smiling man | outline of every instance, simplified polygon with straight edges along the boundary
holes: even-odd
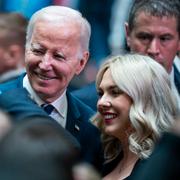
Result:
[[[81,14],[77,11],[67,7],[57,6],[49,6],[38,11],[33,15],[28,24],[26,40],[25,65],[27,74],[24,74],[14,81],[9,82],[0,86],[1,96],[6,96],[6,92],[15,88],[25,88],[33,101],[38,105],[37,108],[46,107],[50,110],[48,113],[57,123],[65,128],[74,136],[75,136],[81,145],[82,153],[82,159],[91,163],[97,168],[100,168],[101,162],[101,155],[100,134],[97,128],[88,121],[94,112],[86,105],[70,94],[67,88],[72,78],[83,70],[88,60],[89,54],[89,50],[88,50],[91,31],[90,26],[86,19],[83,18]],[[13,110],[13,117],[22,112],[23,106],[20,111]],[[18,97],[20,104],[23,100],[20,95],[14,99],[17,99]],[[9,99],[3,104],[8,104],[10,100],[12,105],[13,99]]]

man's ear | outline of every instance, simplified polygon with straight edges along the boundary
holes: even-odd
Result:
[[[127,22],[125,22],[125,33],[127,45],[130,47],[130,35],[129,26]]]
[[[82,58],[79,60],[79,65],[76,70],[76,75],[80,74],[81,72],[84,68],[89,58],[89,52],[88,51],[84,51],[83,54]]]

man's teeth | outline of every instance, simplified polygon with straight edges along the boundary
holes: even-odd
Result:
[[[48,80],[53,79],[39,74],[38,73],[38,77],[44,80]]]

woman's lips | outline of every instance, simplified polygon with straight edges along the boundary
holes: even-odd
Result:
[[[112,123],[112,122],[114,119],[115,118],[118,116],[115,114],[110,113],[106,113],[103,115],[105,124],[107,124],[107,125]]]

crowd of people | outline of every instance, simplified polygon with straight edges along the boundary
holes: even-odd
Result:
[[[18,13],[0,13],[0,60],[2,65],[0,69],[0,163],[0,179],[11,180],[60,180],[113,180],[146,180],[150,179],[165,180],[180,178],[179,170],[180,166],[179,160],[180,136],[180,60],[178,54],[180,50],[180,0],[134,0],[129,11],[128,21],[124,23],[125,35],[128,48],[115,55],[106,49],[105,58],[100,57],[97,73],[93,82],[84,87],[74,90],[72,81],[82,73],[91,59],[91,33],[94,37],[94,25],[90,21],[92,20],[86,3],[86,8],[79,10],[67,6],[53,5],[44,7],[36,11],[28,20]],[[99,44],[93,44],[98,49]]]

